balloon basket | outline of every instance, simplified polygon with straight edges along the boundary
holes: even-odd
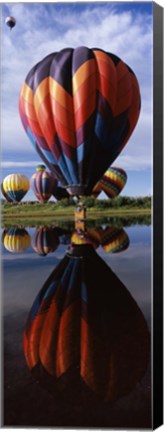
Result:
[[[78,204],[75,210],[74,215],[75,225],[75,229],[79,230],[79,229],[83,231],[85,230],[86,220],[86,207],[84,203],[78,203]]]

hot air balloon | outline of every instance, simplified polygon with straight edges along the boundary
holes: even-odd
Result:
[[[4,189],[3,184],[2,182],[1,185],[1,191],[3,195],[6,199],[8,202],[12,202],[12,200],[7,194]]]
[[[52,193],[52,194],[56,199],[57,200],[66,199],[64,198],[69,198],[70,196],[66,189],[62,187],[58,186],[56,187],[55,187]]]
[[[102,178],[97,184],[94,188],[92,193],[95,194],[93,195],[98,194],[102,191],[110,198],[114,198],[119,195],[120,191],[121,192],[125,185],[127,180],[127,176],[126,172],[122,169],[117,167],[110,167],[105,173]]]
[[[72,245],[91,244],[94,249],[97,249],[98,246],[101,246],[105,252],[109,253],[117,253],[122,252],[127,249],[128,249],[129,245],[129,238],[127,234],[123,228],[119,228],[112,226],[108,226],[105,228],[93,228],[81,230],[76,229],[73,233],[70,240]]]
[[[9,252],[14,253],[21,253],[25,251],[30,245],[30,236],[27,231],[23,228],[8,228],[10,229],[6,229],[2,239],[3,241],[4,246]]]
[[[105,401],[115,401],[130,392],[142,378],[145,373],[148,364],[150,349],[150,337],[144,316],[125,286],[97,254],[91,245],[81,245],[69,248],[66,255],[52,273],[37,296],[31,309],[24,332],[24,354],[28,366],[39,383],[54,392],[62,393],[62,397],[66,397],[68,404],[70,395],[79,396],[84,389],[91,401],[91,393]]]
[[[106,52],[98,48],[92,49],[85,47],[79,47],[75,49],[69,48],[64,49],[59,52],[50,54],[33,67],[28,74],[21,90],[19,102],[19,111],[23,126],[33,145],[44,162],[57,177],[70,194],[77,196],[82,195],[90,195],[94,187],[122,150],[129,139],[137,123],[140,111],[140,93],[137,79],[133,71],[116,55]]]
[[[108,252],[115,253],[122,252],[128,248],[129,246],[129,239],[128,235],[124,229],[123,228],[119,228],[111,225],[104,228],[100,227],[101,228],[96,228],[93,230],[91,230],[90,234],[95,240],[99,241],[99,243],[102,247],[104,251],[108,253]]]
[[[20,202],[25,195],[29,189],[29,181],[27,177],[25,175],[21,174],[11,174],[6,177],[5,178],[3,182],[3,188],[5,192],[9,197],[12,201],[16,202]]]
[[[41,256],[45,256],[50,253],[55,251],[59,244],[59,240],[57,236],[56,237],[55,232],[53,228],[44,226],[45,227],[37,227],[31,239],[31,244],[33,248],[36,253]]]
[[[6,17],[5,21],[6,25],[10,28],[11,31],[12,29],[16,24],[16,21],[14,17],[10,16]]]
[[[56,186],[57,188],[57,181],[54,176],[46,171],[46,167],[43,165],[38,165],[36,169],[36,173],[33,174],[31,178],[30,183],[31,188],[38,200],[42,202],[47,202],[51,196],[52,192],[53,189],[54,191]]]

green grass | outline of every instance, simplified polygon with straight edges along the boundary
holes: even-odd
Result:
[[[2,226],[13,226],[17,225],[30,226],[47,224],[49,225],[55,221],[74,220],[74,213],[76,206],[74,205],[66,205],[66,203],[61,203],[49,202],[45,204],[37,202],[23,202],[18,204],[8,203],[2,203],[1,207],[2,219]],[[87,219],[95,219],[105,217],[128,217],[133,216],[133,218],[151,215],[151,208],[146,208],[128,205],[114,208],[109,206],[105,208],[99,208],[95,205],[92,207],[87,208]]]

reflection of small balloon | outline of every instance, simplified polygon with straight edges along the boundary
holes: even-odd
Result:
[[[53,189],[54,191],[57,186],[57,181],[52,174],[47,172],[45,166],[43,165],[38,165],[37,169],[36,167],[36,171],[32,176],[30,182],[30,184],[31,188],[38,200],[42,202],[47,202],[51,196]]]
[[[137,123],[140,111],[140,94],[138,82],[134,73],[122,60],[115,55],[96,48],[92,49],[82,46],[74,49],[66,48],[59,52],[50,54],[33,67],[28,74],[21,90],[19,102],[19,111],[23,126],[35,149],[43,161],[67,189],[71,195],[90,195],[94,186],[117,157],[128,141]]]
[[[121,252],[125,250],[129,247],[129,238],[126,232],[123,228],[119,228],[112,226],[108,226],[105,228],[97,228],[93,230],[92,235],[95,239],[99,240],[100,244],[105,252],[109,252],[116,253]]]
[[[42,256],[45,256],[50,253],[54,251],[55,251],[59,244],[59,242],[58,238],[55,234],[55,232],[53,228],[45,227],[37,227],[32,237],[31,242],[33,248],[35,252]]]
[[[17,202],[21,201],[29,189],[29,181],[27,177],[25,175],[21,174],[9,174],[3,181],[3,187],[5,192],[9,197],[12,201]]]
[[[24,333],[24,353],[28,367],[32,370],[37,380],[45,385],[49,390],[66,392],[67,396],[73,392],[77,396],[84,385],[86,392],[90,391],[107,401],[114,401],[129,393],[141,379],[146,370],[149,357],[149,335],[146,322],[142,313],[133,298],[119,279],[96,253],[91,245],[73,246],[52,273],[37,296],[31,309]]]
[[[8,16],[5,20],[6,25],[11,29],[16,25],[16,21],[14,17],[10,16]]]
[[[110,252],[115,253],[122,252],[128,248],[129,246],[129,238],[125,230],[121,229],[116,229],[112,227],[110,234],[109,231],[107,236],[104,235],[104,238],[102,242],[102,247],[105,252]]]
[[[3,243],[5,248],[10,252],[17,253],[21,253],[25,251],[30,245],[30,237],[28,233],[25,229],[21,228],[9,228],[11,229],[6,229],[3,238]]]

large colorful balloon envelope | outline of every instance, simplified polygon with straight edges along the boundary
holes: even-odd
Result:
[[[31,239],[31,244],[33,249],[37,254],[41,256],[45,256],[50,253],[55,251],[59,244],[59,240],[57,234],[56,236],[54,228],[43,226],[41,227],[37,227]]]
[[[10,229],[5,229],[5,231],[2,239],[4,246],[9,252],[14,253],[21,253],[25,251],[30,245],[30,236],[27,231],[23,228],[8,228]]]
[[[3,195],[8,202],[12,202],[12,200],[7,194],[4,189],[3,184],[2,182],[1,184],[1,191]]]
[[[10,199],[15,202],[20,202],[27,192],[28,192],[30,184],[28,179],[25,175],[21,174],[9,174],[3,181],[3,188],[5,192]]]
[[[127,180],[127,176],[126,172],[122,169],[117,167],[110,167],[105,173],[101,179],[95,186],[92,192],[92,194],[96,196],[101,192],[103,191],[110,198],[114,198],[120,194],[125,185]]]
[[[75,394],[78,398],[84,388],[87,395],[95,394],[104,401],[114,401],[127,394],[140,382],[148,366],[150,343],[148,329],[144,316],[125,286],[97,254],[91,245],[81,245],[71,248],[52,273],[37,296],[31,309],[24,332],[24,352],[27,364],[39,383],[43,385],[49,390],[65,395],[69,403],[69,395]]]
[[[39,201],[43,202],[44,203],[48,201],[52,194],[52,192],[57,186],[57,181],[54,176],[46,171],[46,167],[43,165],[38,165],[36,169],[36,171],[32,176],[30,180],[30,185],[33,192]]]
[[[141,100],[138,82],[134,72],[117,56],[97,48],[91,49],[82,46],[75,49],[65,48],[59,52],[50,54],[33,67],[28,74],[22,87],[19,102],[19,111],[23,126],[33,145],[45,163],[72,195],[90,195],[94,187],[125,146],[135,127],[139,117]]]

